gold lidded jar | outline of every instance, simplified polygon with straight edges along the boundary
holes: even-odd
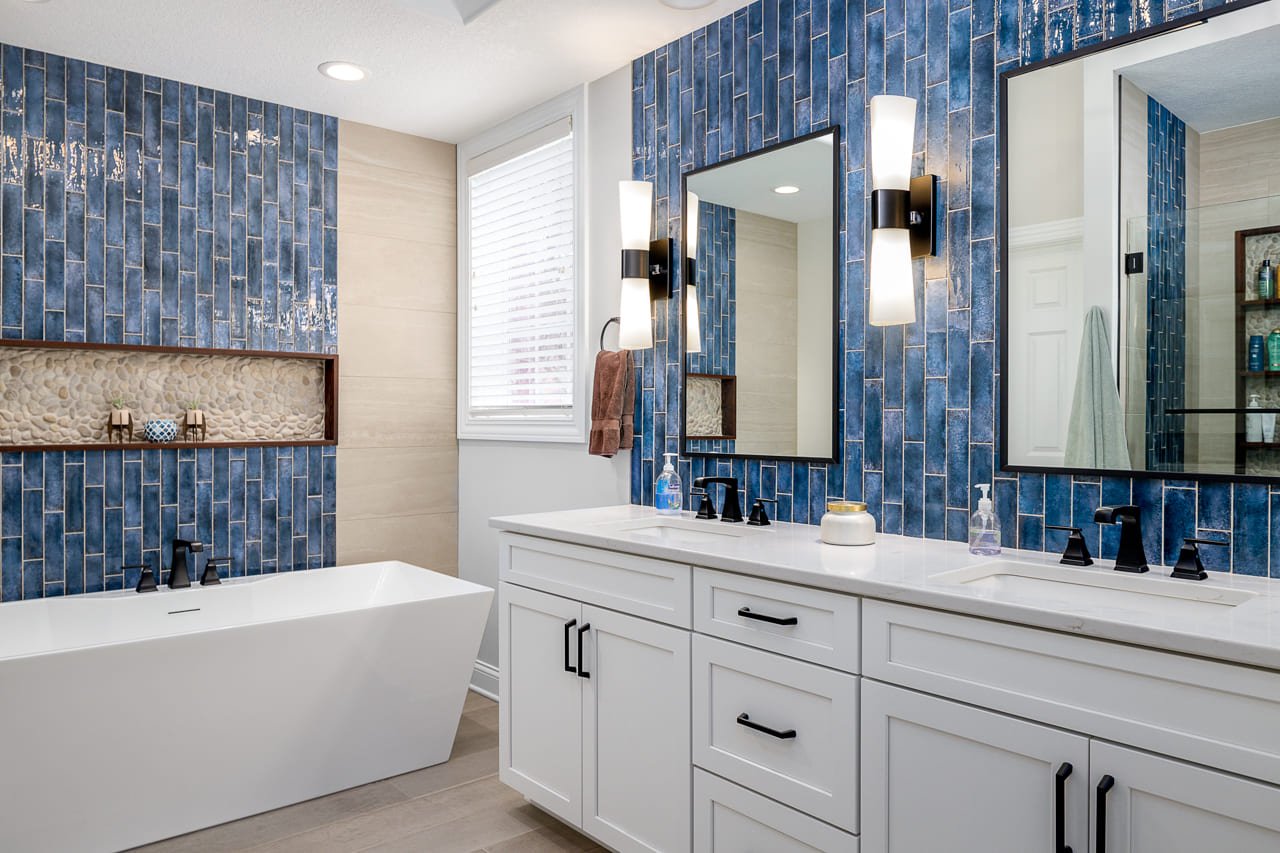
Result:
[[[876,525],[874,519],[867,510],[867,503],[856,501],[834,500],[827,503],[827,510],[820,522],[821,539],[824,543],[843,546],[871,545],[875,543]]]

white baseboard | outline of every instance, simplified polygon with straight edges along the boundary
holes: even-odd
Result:
[[[497,668],[486,662],[477,660],[474,665],[470,689],[496,702],[499,698],[499,672]]]

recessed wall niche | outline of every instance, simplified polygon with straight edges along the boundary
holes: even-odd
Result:
[[[21,341],[3,341],[0,356],[0,451],[107,448],[332,444],[336,442],[336,355]],[[201,441],[148,442],[142,429],[147,420],[170,419],[181,425],[187,408],[201,408],[207,423],[207,436]],[[123,443],[112,443],[108,427],[114,400],[131,411],[135,429]]]

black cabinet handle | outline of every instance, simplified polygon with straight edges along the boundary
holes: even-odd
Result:
[[[777,625],[790,626],[798,625],[798,618],[793,616],[783,618],[766,615],[753,612],[748,607],[744,606],[737,611],[738,616]]]
[[[1065,844],[1065,786],[1067,778],[1073,773],[1072,763],[1064,762],[1058,769],[1055,776],[1055,853],[1073,853],[1072,848]]]
[[[571,630],[577,623],[576,618],[568,621],[564,627],[564,671],[570,673],[577,673],[577,668],[571,665],[570,660],[570,634]]]
[[[735,719],[738,724],[753,730],[758,731],[779,739],[794,739],[798,733],[793,729],[783,730],[779,730],[751,721],[748,714],[744,712]]]
[[[1094,853],[1105,853],[1106,847],[1106,813],[1107,793],[1115,786],[1115,779],[1110,775],[1103,775],[1097,784],[1096,805],[1096,832]]]
[[[583,639],[585,632],[591,628],[590,623],[584,623],[578,630],[577,644],[578,664],[578,677],[586,679],[591,677],[586,668],[583,656]]]

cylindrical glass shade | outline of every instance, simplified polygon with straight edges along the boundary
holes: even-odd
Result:
[[[686,257],[696,260],[699,240],[699,198],[695,193],[687,192],[686,199],[685,215],[687,219],[686,228]]]
[[[651,230],[653,186],[648,181],[620,181],[619,186],[619,196],[622,250],[649,250]]]
[[[900,190],[910,190],[910,183],[917,102],[913,98],[890,95],[873,96],[870,105],[871,173],[873,190],[893,189]]]
[[[908,230],[881,228],[872,231],[868,320],[871,325],[882,326],[909,324],[915,322],[914,283]]]
[[[651,348],[653,344],[649,283],[647,279],[628,278],[622,280],[620,303],[620,319],[619,348],[631,350]]]
[[[691,353],[701,353],[700,328],[700,314],[696,284],[691,280],[685,286],[686,299],[685,304],[686,352]]]

